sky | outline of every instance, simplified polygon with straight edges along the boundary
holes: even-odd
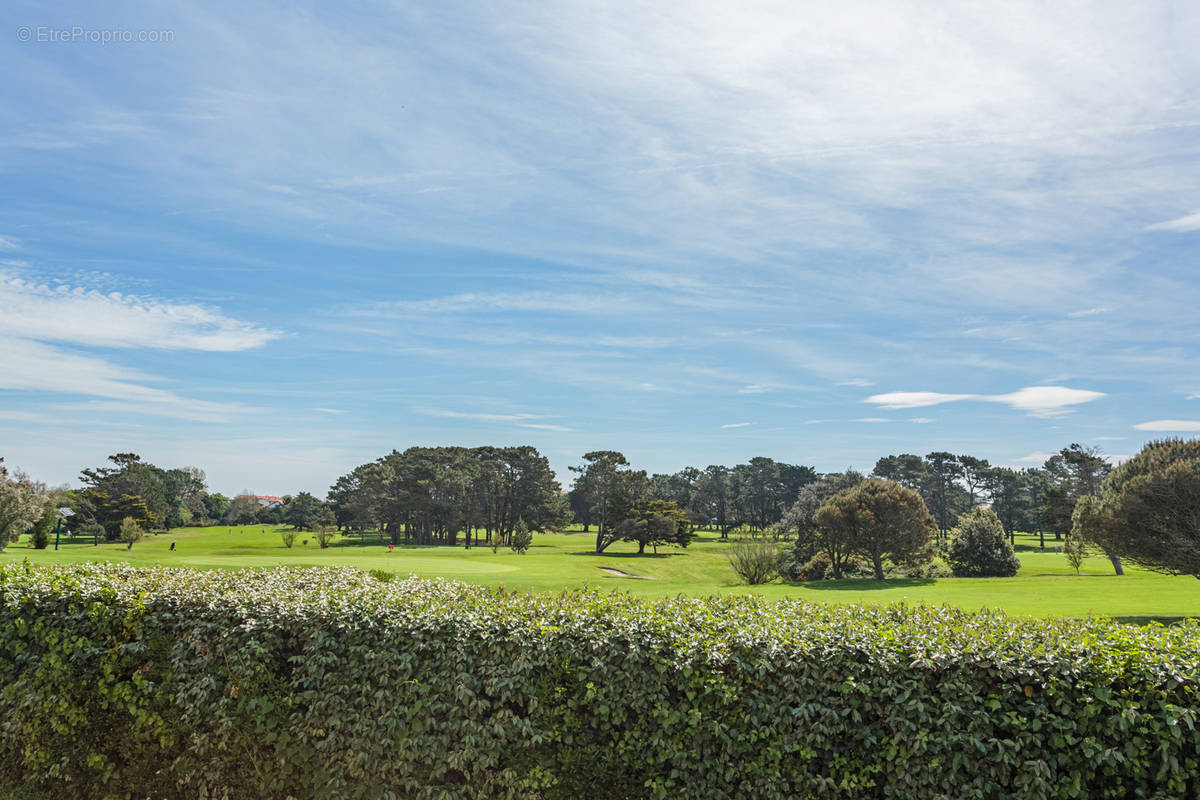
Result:
[[[74,483],[80,469],[127,450],[163,466],[201,466],[215,492],[319,492],[356,465],[411,445],[536,445],[563,479],[587,451],[614,448],[651,473],[766,456],[823,470],[870,469],[883,454],[945,450],[1028,467],[1074,441],[1121,459],[1152,439],[1200,432],[1200,273],[1200,4],[1185,2],[828,3],[628,2],[468,3],[6,3],[0,38],[0,436],[0,457],[51,484]]]

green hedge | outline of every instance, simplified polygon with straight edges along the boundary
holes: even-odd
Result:
[[[743,798],[866,797],[924,798],[1197,797],[1200,625],[1136,629],[1108,622],[1018,621],[999,614],[923,608],[841,608],[740,597],[672,600],[653,604],[616,594],[523,595],[440,581],[383,581],[353,570],[214,572],[98,566],[39,568],[0,566],[0,782],[13,796],[198,798],[579,797]]]

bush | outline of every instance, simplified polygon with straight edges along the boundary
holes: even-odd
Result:
[[[793,576],[795,580],[804,582],[822,580],[830,573],[831,562],[828,555],[824,553],[818,553],[793,571]]]
[[[333,529],[328,529],[322,527],[314,531],[314,537],[321,549],[328,548],[337,532]]]
[[[882,798],[1157,798],[1195,796],[1200,765],[1200,622],[1136,628],[1107,621],[1018,620],[996,613],[927,608],[838,607],[744,596],[647,602],[619,594],[526,595],[442,581],[397,580],[385,584],[353,570],[199,571],[88,565],[36,568],[0,565],[0,783],[14,796],[89,797],[386,798]]]
[[[781,561],[784,555],[780,547],[775,541],[764,539],[753,540],[741,539],[730,546],[727,557],[735,573],[748,585],[757,585],[767,583],[774,580],[779,576]]]
[[[532,533],[524,521],[519,519],[512,532],[509,538],[509,548],[519,554],[524,554],[528,549],[532,543],[533,536]]]
[[[289,549],[293,547],[296,537],[296,532],[293,528],[281,531],[281,535],[282,541],[285,547]]]
[[[888,573],[889,577],[924,579],[948,578],[954,575],[953,570],[945,563],[937,559],[931,559],[921,562],[892,565]]]
[[[1015,555],[1001,522],[994,512],[977,507],[959,517],[957,524],[950,532],[950,545],[945,558],[956,577],[1010,577],[1016,575],[1019,568],[1019,561]]]

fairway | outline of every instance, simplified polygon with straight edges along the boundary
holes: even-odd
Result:
[[[1036,552],[1037,537],[1017,535],[1017,548],[1022,566],[1017,578],[848,580],[793,584],[776,583],[755,587],[739,585],[724,555],[729,543],[706,531],[687,549],[666,548],[639,556],[631,544],[617,543],[601,556],[592,552],[595,535],[581,531],[536,535],[533,547],[522,556],[504,547],[494,553],[488,547],[386,547],[374,535],[338,537],[328,549],[319,549],[312,534],[297,532],[294,548],[283,547],[278,528],[259,526],[185,528],[148,536],[128,550],[121,543],[93,545],[90,539],[64,539],[59,549],[33,550],[25,537],[9,547],[0,559],[36,563],[69,563],[89,561],[122,561],[141,566],[157,565],[223,569],[324,566],[339,565],[426,577],[439,577],[533,592],[588,587],[654,597],[752,592],[771,598],[796,598],[825,603],[905,603],[955,606],[967,609],[998,608],[1015,615],[1080,617],[1102,615],[1133,622],[1200,616],[1200,581],[1186,576],[1166,576],[1127,566],[1125,577],[1115,576],[1106,558],[1089,557],[1077,577],[1060,552]]]

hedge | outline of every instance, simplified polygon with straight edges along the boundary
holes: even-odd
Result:
[[[992,613],[918,607],[836,607],[742,597],[642,601],[620,594],[525,595],[443,581],[386,581],[349,569],[202,572],[107,565],[46,568],[0,566],[0,782],[13,797],[142,798],[637,798],[1078,798],[1197,797],[1200,766],[1197,683],[1200,624],[1136,628],[1107,621],[1029,621]]]

